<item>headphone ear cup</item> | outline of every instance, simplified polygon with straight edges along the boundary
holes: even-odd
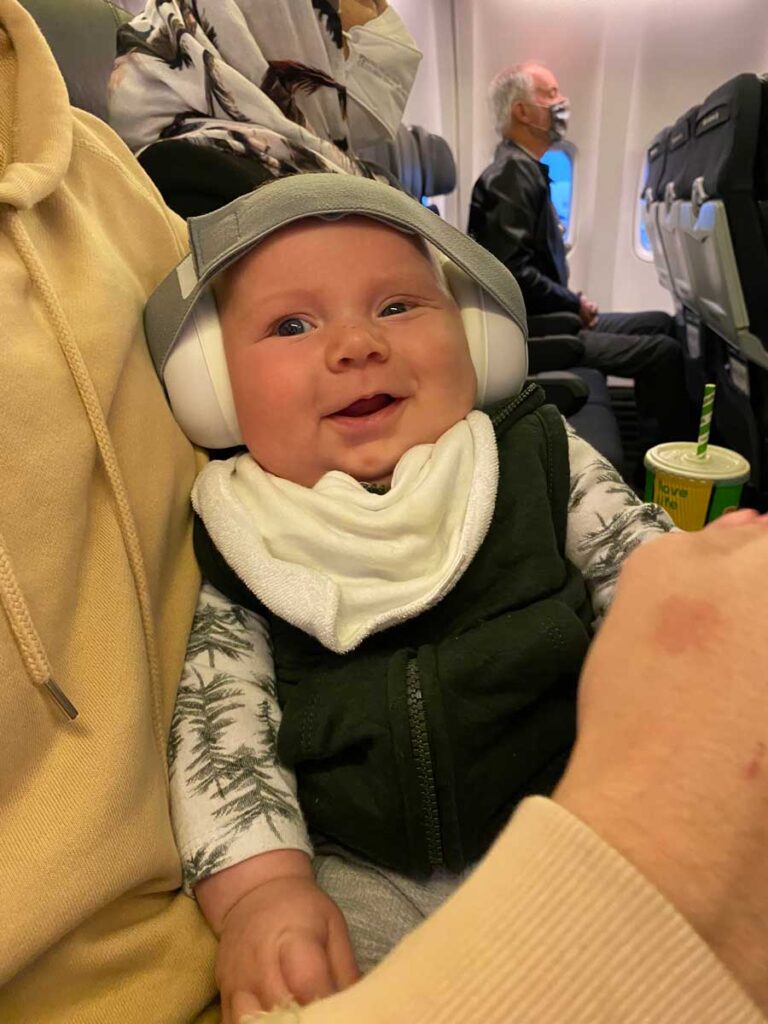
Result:
[[[528,371],[528,355],[525,335],[513,318],[475,281],[450,260],[443,260],[442,269],[449,289],[460,310],[477,379],[477,391],[476,406],[481,408],[503,399],[517,395],[522,390]]]
[[[195,444],[208,449],[222,449],[241,445],[243,441],[238,422],[228,374],[220,324],[214,298],[209,288],[205,289],[200,295],[167,359],[163,371],[163,380],[175,418],[188,438]]]

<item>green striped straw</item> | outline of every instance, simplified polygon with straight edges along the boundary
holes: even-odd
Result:
[[[715,383],[707,383],[705,386],[696,453],[696,456],[701,459],[705,459],[709,440],[716,387]]]

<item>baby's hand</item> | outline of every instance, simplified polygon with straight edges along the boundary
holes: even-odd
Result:
[[[241,1015],[265,1010],[294,1001],[303,1004],[340,990],[352,984],[359,976],[345,921],[338,907],[316,884],[312,878],[291,876],[269,879],[243,895],[226,914],[221,932],[215,973],[221,994],[222,1024],[238,1024]]]

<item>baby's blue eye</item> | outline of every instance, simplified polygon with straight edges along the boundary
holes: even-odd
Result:
[[[300,335],[311,330],[312,326],[308,321],[300,317],[293,316],[282,320],[277,326],[275,333],[279,336],[288,337]]]
[[[398,301],[387,304],[381,311],[380,316],[391,316],[400,314],[406,312],[408,308],[408,304],[402,301]]]

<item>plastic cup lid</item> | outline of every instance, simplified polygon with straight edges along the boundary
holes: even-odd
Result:
[[[726,482],[736,484],[745,482],[750,476],[750,464],[747,459],[735,451],[714,445],[708,445],[706,455],[700,459],[696,454],[697,442],[687,441],[662,443],[648,450],[644,458],[644,465],[651,470],[691,479],[710,480],[720,483]]]

